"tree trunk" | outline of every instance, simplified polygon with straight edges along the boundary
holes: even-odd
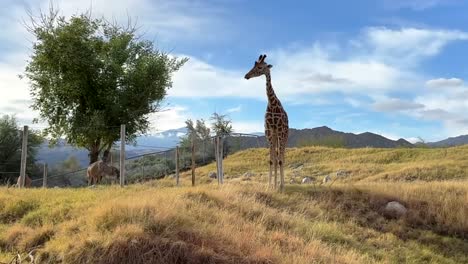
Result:
[[[95,148],[92,148],[89,152],[89,156],[90,160],[89,164],[91,164],[97,161],[98,161],[99,155],[99,150]]]
[[[88,164],[91,164],[97,161],[98,161],[100,152],[99,144],[100,146],[100,140],[96,140],[92,146],[91,145],[89,149],[89,153],[88,155],[90,159],[90,163]]]
[[[106,163],[108,163],[110,160],[110,156],[111,152],[110,152],[112,145],[111,143],[106,149],[103,154],[103,156],[102,160]]]

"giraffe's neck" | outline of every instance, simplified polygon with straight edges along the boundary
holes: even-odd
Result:
[[[266,89],[269,106],[274,105],[280,104],[278,99],[273,89],[271,82],[271,77],[270,73],[267,73],[265,74],[266,78]]]

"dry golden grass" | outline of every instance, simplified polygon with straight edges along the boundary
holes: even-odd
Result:
[[[289,150],[289,162],[304,165],[304,171],[345,169],[353,172],[350,177],[330,185],[287,185],[285,193],[269,192],[261,181],[265,181],[266,162],[264,150],[251,150],[236,154],[226,160],[225,166],[230,176],[226,184],[220,187],[207,178],[206,174],[213,169],[213,165],[198,169],[198,183],[207,182],[192,188],[185,173],[181,187],[173,187],[175,181],[168,179],[122,188],[104,185],[94,189],[38,189],[26,190],[0,189],[0,261],[8,261],[14,253],[38,248],[37,255],[41,263],[468,263],[468,182],[465,175],[450,174],[447,181],[429,181],[424,171],[419,176],[427,181],[410,182],[391,179],[388,183],[371,175],[369,171],[379,171],[380,164],[397,178],[401,176],[398,171],[408,168],[454,163],[458,168],[464,168],[461,159],[440,158],[441,150],[376,150],[372,149],[352,150],[313,148]],[[382,213],[383,206],[394,199],[409,208],[409,213],[401,219],[386,219]],[[258,174],[251,180],[233,177],[252,170]],[[467,148],[454,148],[447,151],[452,158],[454,149],[468,152]],[[364,170],[369,176],[355,173]]]
[[[360,149],[348,149],[317,147],[308,147],[287,149],[286,158],[286,181],[294,176],[294,168],[301,165],[303,169],[296,173],[297,177],[310,176],[322,177],[327,174],[332,174],[341,169],[350,172],[351,177],[341,180],[347,182],[410,181],[417,181],[464,180],[468,179],[468,146],[433,149],[411,149],[407,148],[389,149],[364,148]],[[238,177],[248,171],[263,175],[264,182],[268,172],[269,150],[265,149],[252,149],[239,152],[227,158],[224,163],[226,177]],[[202,182],[210,181],[205,178],[209,171],[216,171],[215,164],[200,168],[199,173]]]

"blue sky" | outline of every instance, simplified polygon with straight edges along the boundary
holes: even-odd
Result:
[[[242,132],[263,131],[263,118],[266,105],[265,82],[263,78],[246,81],[243,77],[261,53],[266,53],[268,62],[273,64],[272,75],[273,86],[289,115],[291,128],[309,128],[326,125],[336,130],[358,133],[368,131],[375,132],[394,139],[403,138],[412,140],[419,136],[430,141],[468,133],[468,87],[465,82],[468,71],[465,55],[468,50],[468,32],[466,15],[468,1],[446,0],[308,1],[294,1],[293,5],[282,1],[212,0],[200,1],[178,0],[168,1],[132,0],[95,0],[91,1],[53,1],[66,16],[82,11],[92,6],[94,16],[103,16],[125,22],[128,14],[136,18],[147,39],[154,40],[157,46],[176,55],[190,57],[189,61],[174,77],[174,85],[165,101],[166,111],[150,117],[155,131],[181,127],[186,119],[208,118],[213,111],[231,115],[235,130]],[[21,23],[28,9],[34,12],[47,8],[49,1],[35,0],[2,0],[0,12],[0,24],[4,30],[0,36],[0,91],[3,95],[0,101],[0,113],[7,114],[15,113],[22,123],[28,124],[38,115],[27,108],[30,99],[26,82],[16,78],[22,71],[29,53],[31,36],[26,33]]]

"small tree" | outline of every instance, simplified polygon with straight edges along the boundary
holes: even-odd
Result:
[[[223,141],[223,158],[226,157],[230,148],[226,141],[224,139],[225,137],[230,135],[232,132],[232,122],[227,115],[221,115],[215,112],[216,113],[213,113],[210,119],[212,120],[212,129],[215,133],[216,136],[221,136]]]
[[[418,141],[414,143],[414,147],[415,146],[419,148],[427,148],[429,147],[425,140],[421,137],[419,136],[417,137]]]
[[[65,172],[75,171],[79,169],[80,169],[80,163],[78,159],[74,155],[70,155],[67,159],[60,164],[61,170],[63,170]]]
[[[52,8],[48,14],[41,14],[39,19],[32,19],[28,29],[36,39],[33,44],[31,58],[25,70],[25,76],[30,80],[33,109],[39,111],[41,120],[47,121],[49,126],[44,133],[50,137],[53,142],[64,136],[70,144],[89,149],[90,163],[95,162],[104,149],[105,161],[113,143],[120,139],[120,124],[126,124],[126,140],[132,143],[138,134],[146,133],[149,127],[148,115],[157,112],[161,103],[172,84],[171,77],[187,60],[174,57],[157,50],[150,41],[141,40],[134,27],[122,27],[110,23],[103,19],[92,19],[89,13],[74,15],[69,19],[58,15]]]
[[[204,119],[196,120],[195,123],[189,118],[186,122],[187,134],[181,138],[180,145],[182,149],[189,150],[191,147],[192,139],[196,147],[196,152],[197,160],[202,162],[206,162],[212,160],[214,156],[213,155],[214,150],[213,145],[211,141],[211,130],[206,124]]]
[[[232,132],[232,122],[227,115],[221,115],[215,112],[216,113],[213,113],[210,119],[212,120],[212,128],[216,135],[219,136],[226,136],[231,134]]]
[[[21,129],[18,127],[16,118],[11,116],[6,115],[0,118],[0,179],[1,183],[11,182],[15,180],[19,175],[21,160],[21,150],[23,134]],[[43,139],[34,131],[29,131],[28,135],[27,164],[27,174],[31,175],[32,173],[38,171],[35,165],[35,161],[37,152],[37,147],[42,143]]]

